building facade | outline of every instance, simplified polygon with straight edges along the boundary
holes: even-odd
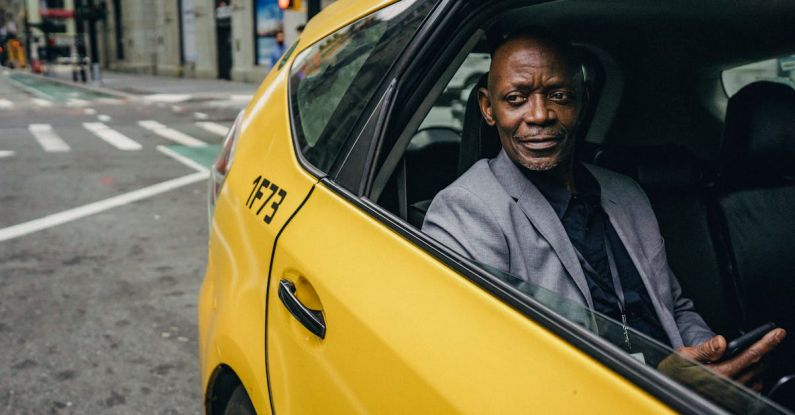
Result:
[[[273,54],[280,51],[276,41],[276,32],[284,32],[284,47],[297,39],[298,27],[306,22],[306,4],[299,10],[279,10],[276,0],[109,0],[107,10],[108,14],[101,29],[109,57],[101,60],[104,66],[113,70],[186,77],[227,79],[250,82],[259,82],[270,69]]]

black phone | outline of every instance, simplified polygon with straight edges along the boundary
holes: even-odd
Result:
[[[777,327],[775,323],[769,322],[752,330],[733,340],[728,343],[726,351],[721,360],[727,360],[733,358],[759,340],[766,334]]]

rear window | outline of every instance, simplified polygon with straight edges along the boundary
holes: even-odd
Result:
[[[722,78],[724,89],[728,97],[732,96],[745,86],[756,81],[770,81],[785,84],[795,88],[795,54],[792,54],[756,62],[723,71]]]
[[[321,171],[328,172],[336,161],[355,124],[378,88],[390,67],[405,47],[431,6],[431,2],[418,2],[414,0],[403,0],[355,22],[328,36],[302,52],[292,66],[290,83],[291,105],[294,118],[294,130],[300,150],[306,160]]]

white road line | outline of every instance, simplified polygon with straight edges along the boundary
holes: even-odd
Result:
[[[4,99],[0,98],[0,109],[9,109],[14,107],[14,103],[11,101],[7,99]]]
[[[133,140],[121,133],[100,122],[87,122],[82,125],[88,130],[100,138],[119,149],[127,151],[135,150],[139,150],[143,147],[139,143]]]
[[[205,113],[199,112],[194,112],[194,117],[197,119],[207,119],[208,117],[209,116]]]
[[[67,104],[71,106],[82,107],[90,105],[90,102],[86,100],[74,98],[72,98],[67,100]]]
[[[107,122],[111,121],[111,117],[109,115],[101,114],[97,117],[99,121],[103,122]]]
[[[142,120],[137,123],[142,127],[151,131],[158,135],[183,145],[190,147],[201,147],[206,146],[206,143],[202,141],[181,132],[168,127],[154,120]]]
[[[208,167],[202,165],[182,155],[181,155],[165,146],[161,145],[157,146],[157,150],[171,157],[185,165],[191,168],[200,172],[209,172]]]
[[[14,155],[14,151],[6,150],[0,150],[0,158],[4,158],[9,157]]]
[[[92,108],[88,108],[84,109],[84,114],[89,115],[94,115],[96,114],[96,110]]]
[[[191,94],[152,94],[144,97],[144,100],[156,102],[167,103],[175,103],[185,101],[191,98]]]
[[[52,126],[49,124],[29,124],[29,130],[46,152],[65,152],[70,151],[70,146],[52,130]]]
[[[85,205],[12,226],[0,229],[0,242],[12,239],[63,224],[117,207],[128,204],[207,179],[209,173],[205,172],[198,172],[163,182],[137,190]]]
[[[31,101],[35,104],[41,107],[50,107],[54,104],[52,102],[46,99],[40,98],[32,98]]]
[[[210,132],[221,136],[225,136],[229,130],[229,128],[223,125],[213,122],[196,122],[195,124],[200,127]]]

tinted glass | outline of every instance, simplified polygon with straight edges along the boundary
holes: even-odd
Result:
[[[429,11],[432,3],[403,0],[353,23],[325,38],[301,53],[293,64],[290,77],[291,103],[294,119],[294,128],[298,144],[305,159],[321,171],[328,172],[338,157],[354,126],[388,71],[417,29],[422,19]]]
[[[657,370],[661,373],[686,386],[716,404],[734,413],[743,414],[782,414],[788,412],[741,385],[717,374],[700,363],[684,358],[669,347],[627,326],[628,343],[623,341],[624,328],[621,323],[611,318],[565,299],[551,291],[489,266],[481,264],[481,266],[499,279],[571,321],[576,323],[625,351],[637,360]]]

